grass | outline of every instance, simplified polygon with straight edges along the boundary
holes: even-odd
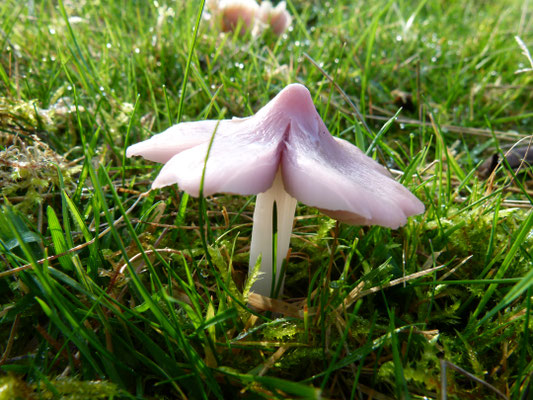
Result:
[[[502,164],[490,179],[479,178],[475,169],[492,154],[531,140],[533,72],[514,73],[530,66],[514,36],[533,49],[532,5],[524,1],[385,1],[287,2],[294,19],[291,31],[279,39],[267,31],[256,39],[221,33],[204,21],[195,29],[201,1],[4,1],[0,5],[0,174],[3,203],[0,213],[0,398],[116,399],[121,398],[353,398],[528,399],[532,392],[531,302],[533,278],[532,194],[530,178]],[[284,296],[267,310],[248,310],[245,287],[253,199],[220,194],[206,199],[190,198],[174,186],[145,194],[161,166],[138,159],[125,159],[125,148],[179,121],[251,115],[290,82],[303,82],[312,92],[316,106],[332,134],[351,141],[400,174],[396,177],[424,202],[427,211],[398,230],[342,225],[303,205],[298,205]],[[352,105],[356,105],[365,118],[361,124]]]

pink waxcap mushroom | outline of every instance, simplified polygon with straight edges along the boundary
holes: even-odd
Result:
[[[250,269],[254,266],[258,257],[262,254],[261,269],[272,268],[272,222],[273,204],[277,203],[278,227],[278,252],[274,274],[267,272],[267,277],[253,286],[253,290],[268,296],[280,278],[275,271],[279,271],[288,249],[296,200],[320,210],[331,217],[350,224],[363,225],[378,225],[395,229],[407,223],[407,217],[422,213],[425,207],[409,190],[392,178],[386,169],[349,142],[332,136],[317,112],[308,89],[301,84],[290,84],[253,116],[219,121],[211,120],[181,123],[143,142],[130,146],[125,154],[129,157],[136,155],[165,164],[151,187],[158,188],[177,183],[181,190],[198,197],[205,163],[203,196],[224,192],[245,195],[257,194],[250,258]],[[212,145],[206,165],[206,155],[212,137]]]
[[[260,6],[258,14],[258,18],[264,25],[269,26],[272,31],[278,36],[284,33],[291,24],[292,19],[290,14],[286,9],[286,5],[285,1],[280,2],[275,8],[270,1],[263,1]]]
[[[212,15],[220,21],[220,27],[223,32],[234,32],[241,20],[242,22],[240,33],[242,35],[249,31],[255,36],[261,33],[265,28],[269,28],[278,36],[284,33],[291,24],[292,18],[287,10],[285,1],[281,1],[275,8],[270,1],[262,1],[260,6],[255,0],[208,0],[206,3],[206,9],[205,18],[210,19]]]
[[[375,224],[392,228],[396,228],[406,223],[407,217],[424,212],[424,206],[409,190],[392,179],[386,169],[349,142],[331,136],[315,108],[309,91],[301,84],[291,84],[284,89],[270,102],[252,117],[218,121],[212,120],[181,123],[143,142],[132,145],[127,150],[127,157],[137,155],[153,161],[166,163],[151,187],[158,188],[176,183],[184,190],[194,196],[198,196],[205,157],[211,136],[215,135],[206,169],[203,194],[207,196],[219,192],[247,195],[261,193],[271,187],[278,168],[280,167],[286,191],[298,200],[344,222],[365,225]]]
[[[218,5],[217,11],[221,18],[221,28],[223,32],[233,32],[237,27],[240,21],[242,21],[242,26],[240,34],[243,34],[254,26],[257,13],[259,9],[259,6],[255,0],[222,0]]]
[[[130,157],[139,155],[148,160],[161,163],[165,163],[178,153],[184,150],[206,142],[210,140],[212,134],[219,121],[211,120],[206,121],[188,122],[175,125],[160,134],[153,136],[150,140],[132,145],[127,148],[126,156]],[[177,136],[180,140],[176,141]]]

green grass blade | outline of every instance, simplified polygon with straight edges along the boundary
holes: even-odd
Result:
[[[53,209],[49,206],[47,209],[47,215],[49,227],[51,234],[56,254],[65,253],[68,249],[64,236],[64,234],[58,219]],[[71,259],[67,256],[63,256],[59,258],[60,265],[66,270],[70,271],[74,269],[74,266]]]

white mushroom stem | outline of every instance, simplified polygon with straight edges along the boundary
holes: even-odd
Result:
[[[257,195],[256,204],[253,217],[253,225],[250,254],[249,273],[251,275],[259,255],[262,255],[260,270],[262,274],[253,285],[251,291],[266,296],[273,296],[273,282],[274,288],[278,286],[279,279],[284,279],[281,275],[281,268],[288,251],[297,200],[287,193],[284,186],[280,170],[278,170],[272,186],[266,191]],[[277,221],[276,259],[274,264],[272,239],[274,234],[273,227],[273,217],[274,203],[276,203]],[[283,292],[283,280],[282,281],[278,295]]]

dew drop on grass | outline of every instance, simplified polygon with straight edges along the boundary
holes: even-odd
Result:
[[[141,53],[140,52],[140,49],[139,48],[135,48],[134,52],[137,54]]]
[[[56,34],[56,30],[53,28],[51,28],[50,27],[49,32],[51,35],[55,35]]]
[[[111,43],[107,43],[106,46],[109,50],[112,46]]]
[[[342,282],[338,281],[331,281],[330,284],[330,288],[333,289],[338,289],[342,286]]]

